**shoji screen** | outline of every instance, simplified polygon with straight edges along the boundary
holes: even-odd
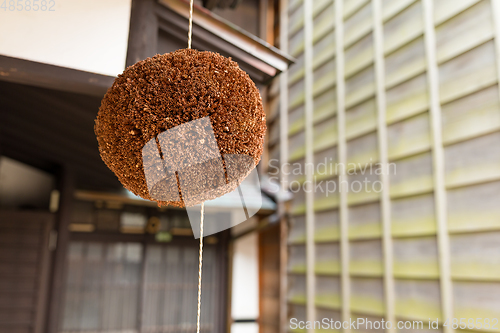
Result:
[[[63,322],[61,332],[66,333],[90,332],[99,333],[111,332],[116,333],[162,333],[196,331],[197,294],[198,288],[198,250],[196,245],[167,245],[135,243],[123,243],[71,242],[68,258],[68,275],[66,285]],[[218,265],[215,246],[207,245],[204,249],[203,277],[202,286],[203,292],[202,323],[201,328],[202,332],[219,332],[222,325],[220,313],[221,291],[223,278],[217,270]]]
[[[95,243],[73,242],[70,246],[68,256],[68,275],[66,285],[62,332],[82,332],[86,331],[99,332],[138,332],[139,305],[141,273],[141,266],[143,248],[141,243]]]

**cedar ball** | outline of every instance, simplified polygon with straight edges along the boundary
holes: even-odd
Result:
[[[95,131],[102,160],[115,174],[126,189],[143,198],[158,202],[158,205],[171,205],[183,207],[182,192],[180,201],[159,201],[150,196],[145,177],[142,158],[142,149],[147,142],[161,133],[186,122],[209,116],[221,156],[228,154],[240,154],[250,156],[257,166],[261,156],[266,128],[265,117],[259,92],[252,80],[235,62],[216,53],[189,49],[183,49],[177,51],[145,59],[127,68],[116,79],[103,98],[95,123]]]

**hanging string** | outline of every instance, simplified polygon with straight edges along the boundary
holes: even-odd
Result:
[[[201,303],[201,289],[202,273],[202,269],[203,247],[203,233],[204,211],[204,204],[202,201],[201,205],[201,209],[200,230],[200,237],[199,258],[199,266],[198,287],[198,294],[197,315],[197,333],[201,332],[200,331],[200,325]]]
[[[202,274],[203,247],[203,233],[204,211],[204,202],[202,202],[201,205],[200,231],[199,259],[198,285],[197,311],[197,333],[200,333],[200,327],[201,305],[201,296]],[[194,0],[190,0],[189,24],[188,33],[188,49],[191,49],[192,39],[192,31],[193,9],[193,4]]]
[[[194,0],[190,0],[190,4],[189,21],[188,38],[188,49],[191,49],[192,39],[192,26],[193,8],[193,4]]]

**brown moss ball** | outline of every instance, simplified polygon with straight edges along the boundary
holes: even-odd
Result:
[[[237,63],[216,53],[189,49],[183,49],[174,52],[146,59],[131,66],[118,76],[103,98],[95,124],[95,133],[97,137],[101,157],[106,164],[115,174],[126,189],[143,198],[155,201],[160,205],[184,206],[183,200],[175,201],[164,201],[153,198],[149,193],[144,172],[142,150],[146,143],[165,131],[199,118],[209,117],[221,155],[230,154],[246,155],[251,157],[256,166],[261,157],[266,126],[262,102],[258,89],[248,75],[238,67]]]

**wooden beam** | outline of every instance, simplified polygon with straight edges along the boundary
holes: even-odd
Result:
[[[385,315],[385,320],[395,323],[395,286],[393,272],[393,246],[391,230],[390,183],[388,152],[388,139],[387,134],[386,111],[385,71],[382,6],[381,0],[372,0],[373,20],[374,48],[374,57],[376,88],[377,118],[377,127],[379,158],[379,162],[383,171],[380,176],[380,180],[382,184],[381,201],[382,238],[383,248],[384,272]],[[386,330],[391,333],[396,332],[396,326]]]
[[[133,243],[142,243],[146,241],[146,238],[150,238],[150,235],[144,234],[129,234],[117,233],[93,232],[89,233],[85,232],[70,232],[70,240],[78,242],[88,242],[111,243],[117,242],[124,243],[128,242]],[[150,242],[154,241],[154,236],[152,241]]]
[[[439,90],[439,84],[438,69],[436,53],[436,42],[433,11],[433,0],[423,0],[424,41],[427,64],[427,77],[429,94],[430,100],[429,105],[431,129],[433,166],[434,195],[436,214],[439,263],[441,299],[443,319],[453,318],[453,301],[451,273],[450,252],[449,236],[447,222],[447,204],[445,182],[444,151],[442,140],[441,110]],[[445,333],[450,333],[454,331],[450,325],[443,328]]]
[[[124,192],[120,193],[108,193],[100,191],[96,191],[76,190],[74,194],[75,199],[83,201],[107,201],[118,202],[129,205],[143,206],[152,207],[158,207],[157,203],[152,201],[143,199],[139,197],[132,197],[125,194]],[[169,206],[168,210],[179,210],[178,208],[170,207]]]
[[[192,43],[193,48],[203,50],[210,50],[221,54],[227,57],[232,57],[239,65],[256,83],[268,83],[269,79],[278,74],[277,70],[268,64],[255,59],[250,56],[245,52],[231,44],[223,41],[220,37],[213,34],[210,30],[201,29],[195,25],[193,27],[193,39]],[[187,37],[187,31],[183,30],[186,19],[170,11],[166,8],[159,7],[159,18],[158,27],[172,39],[183,40]]]
[[[265,222],[266,219],[261,216],[259,216],[259,221],[257,225],[257,226],[248,229],[242,232],[230,237],[229,241],[234,243],[237,240],[248,235],[253,233],[257,233],[257,234],[268,230],[269,229],[276,227],[277,223],[271,223]]]
[[[107,90],[113,83],[114,77],[77,70],[69,68],[52,65],[0,55],[0,80],[3,81],[45,88],[101,97],[105,94]]]

